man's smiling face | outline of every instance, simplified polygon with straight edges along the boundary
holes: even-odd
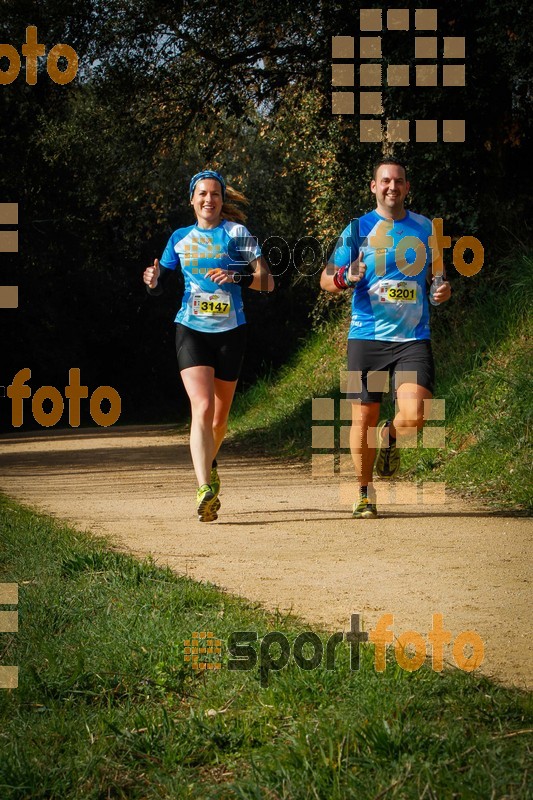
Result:
[[[391,218],[397,218],[404,215],[404,202],[409,190],[410,185],[406,178],[404,168],[396,164],[383,164],[378,167],[375,179],[372,180],[370,186],[372,192],[376,195],[377,209],[383,216]]]

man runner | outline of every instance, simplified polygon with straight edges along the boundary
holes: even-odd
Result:
[[[376,209],[350,223],[342,233],[335,250],[321,276],[321,288],[334,294],[353,288],[351,324],[348,337],[348,397],[352,402],[352,425],[350,433],[350,448],[360,486],[360,496],[353,506],[353,518],[377,518],[373,477],[374,463],[379,477],[393,478],[399,470],[400,456],[396,445],[397,439],[423,427],[424,400],[432,397],[434,386],[434,367],[430,338],[427,286],[431,279],[432,254],[435,270],[443,277],[442,260],[439,252],[431,250],[432,223],[429,219],[405,209],[405,200],[410,188],[405,165],[395,158],[383,158],[375,165],[370,188],[376,199]],[[378,425],[380,406],[389,376],[393,378],[396,398],[396,412],[393,420],[387,420]],[[433,303],[439,304],[450,299],[451,287],[445,279],[433,294]]]

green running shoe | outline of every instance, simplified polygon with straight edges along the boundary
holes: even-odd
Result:
[[[198,488],[196,496],[197,506],[198,520],[202,522],[210,522],[217,519],[217,514],[213,507],[216,498],[211,486],[206,483]]]
[[[361,497],[353,506],[352,518],[359,518],[367,519],[371,518],[377,518],[378,514],[376,505],[369,500],[368,497]]]
[[[210,485],[213,492],[215,496],[212,506],[212,510],[216,512],[220,509],[221,505],[220,500],[218,496],[220,491],[220,479],[218,474],[217,467],[212,467],[210,475]]]
[[[386,447],[380,444],[377,454],[375,464],[376,471],[379,476],[383,478],[391,479],[395,477],[399,471],[400,467],[400,454],[396,445],[396,441],[389,438],[389,445]],[[377,431],[377,442],[381,444],[383,431],[391,424],[391,420],[387,420],[379,424]]]

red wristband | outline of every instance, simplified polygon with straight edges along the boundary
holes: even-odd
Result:
[[[346,272],[349,267],[343,266],[337,271],[333,277],[334,282],[336,287],[343,290],[351,287],[346,280]]]

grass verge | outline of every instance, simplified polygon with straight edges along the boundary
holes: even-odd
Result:
[[[435,396],[446,400],[445,421],[430,421],[429,426],[446,428],[446,447],[425,449],[419,436],[419,448],[402,451],[402,476],[411,479],[445,481],[447,486],[481,498],[500,507],[530,511],[533,506],[532,453],[531,435],[533,383],[531,376],[533,329],[533,257],[523,251],[509,259],[474,291],[464,278],[456,279],[452,303],[432,312],[433,345],[437,376]],[[349,309],[345,305],[320,330],[312,332],[299,351],[277,375],[261,380],[236,400],[230,431],[249,446],[274,454],[310,459],[312,423],[311,411],[313,398],[328,397],[335,399],[337,444],[340,426],[348,422],[339,419],[339,371],[344,369]],[[389,400],[384,404],[382,418],[394,413]]]
[[[182,643],[195,631],[211,630],[225,643],[233,631],[256,631],[259,639],[274,631],[284,632],[290,642],[306,627],[296,620],[267,614],[206,584],[200,584],[106,548],[106,544],[0,498],[0,581],[19,584],[19,632],[0,635],[2,664],[19,664],[19,689],[0,691],[0,796],[6,800],[137,798],[266,798],[336,800],[348,798],[527,797],[527,751],[532,727],[529,696],[495,685],[484,678],[456,671],[437,673],[425,665],[415,672],[402,671],[391,658],[384,673],[374,671],[371,650],[364,646],[359,670],[350,670],[347,645],[338,645],[335,669],[301,670],[292,659],[261,688],[258,671],[229,671],[225,648],[220,671],[198,674],[184,661]]]

